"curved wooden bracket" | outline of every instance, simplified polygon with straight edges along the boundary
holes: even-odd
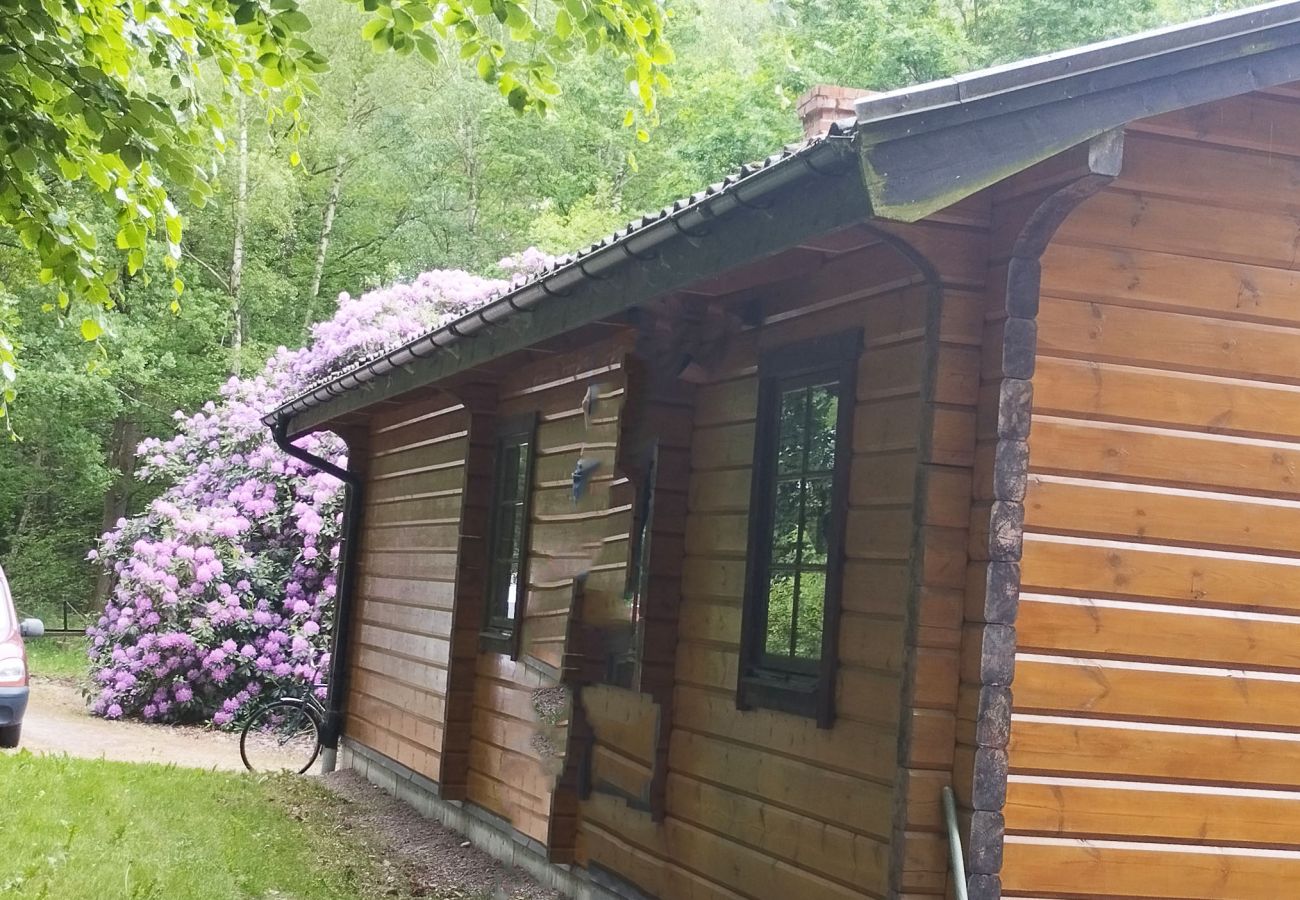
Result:
[[[1037,345],[1036,321],[1041,277],[1040,259],[1059,227],[1080,204],[1109,184],[1120,172],[1123,159],[1123,132],[1113,131],[1098,136],[1081,149],[1080,164],[1044,190],[1042,199],[1028,214],[1013,243],[1007,269],[1005,291],[1005,318],[1002,325],[996,440],[993,465],[993,500],[990,510],[980,645],[980,688],[975,738],[976,747],[970,791],[972,809],[967,846],[967,889],[972,900],[999,898],[1004,838],[1003,810],[1008,776],[1007,748],[1011,727],[1011,684],[1014,674],[1025,495],[1028,473],[1028,439],[1032,415],[1033,381]]]

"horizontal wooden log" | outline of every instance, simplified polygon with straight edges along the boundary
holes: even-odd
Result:
[[[1016,833],[1099,839],[1155,840],[1265,847],[1288,847],[1296,844],[1294,823],[1300,812],[1300,793],[1183,785],[1167,785],[1137,782],[1079,780],[1030,776],[1011,776],[1005,813],[1009,828]]]
[[[1080,656],[1222,666],[1238,669],[1300,672],[1300,617],[1145,603],[1032,594],[1023,598],[1017,626],[1020,652],[1058,652]]]
[[[1210,784],[1292,789],[1300,786],[1300,742],[1291,734],[1184,726],[1143,726],[1138,723],[1016,715],[1009,751],[1012,772],[1027,774],[1196,782]]]
[[[1017,660],[1016,709],[1023,712],[1081,714],[1121,719],[1300,731],[1300,676],[1122,661],[1083,660],[1022,653]]]
[[[1213,376],[1139,368],[1127,365],[1041,357],[1035,383],[1035,411],[1041,415],[1063,415],[1102,420],[1286,440],[1300,439],[1300,388],[1291,385],[1241,382]]]
[[[1166,898],[1206,897],[1273,897],[1280,884],[1289,884],[1300,877],[1300,854],[1255,854],[1223,848],[1204,848],[1147,844],[1129,845],[1110,843],[1008,837],[1002,878],[1006,892],[1032,891],[1037,894],[1069,893],[1082,884],[1088,885],[1089,896],[1101,898],[1120,897]]]
[[[1038,321],[1039,352],[1046,356],[1059,356],[1291,384],[1300,383],[1300,362],[1293,350],[1300,333],[1296,327],[1228,321],[1206,317],[1069,300],[1044,295]],[[1159,334],[1161,340],[1151,340],[1149,336]]]
[[[1025,506],[1025,526],[1027,530],[1146,541],[1231,550],[1263,551],[1300,557],[1300,503],[1197,492],[1153,491],[1109,482],[1087,481],[1051,476],[1033,476],[1030,480]]]
[[[1241,557],[1207,551],[1093,541],[1028,534],[1022,568],[1022,584],[1024,591],[1050,593],[1065,591],[1075,595],[1115,598],[1168,600],[1198,606],[1216,606],[1288,613],[1300,609],[1300,562],[1286,557]]]

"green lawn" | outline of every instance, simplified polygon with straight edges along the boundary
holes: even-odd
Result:
[[[155,765],[141,765],[21,754],[0,756],[0,806],[6,813],[0,833],[0,896],[60,900],[359,900],[406,898],[363,839],[338,825],[344,803],[315,781],[291,777],[268,779]]]
[[[25,640],[30,672],[36,675],[71,680],[82,680],[88,673],[87,642],[84,637],[43,637]]]

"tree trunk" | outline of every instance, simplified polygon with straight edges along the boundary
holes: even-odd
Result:
[[[139,422],[123,413],[114,422],[107,449],[109,467],[116,474],[104,497],[100,533],[104,533],[114,528],[118,520],[128,514],[137,459],[135,450],[140,438]],[[96,582],[94,598],[96,609],[106,602],[114,584],[111,571],[101,566]]]
[[[245,336],[245,317],[242,301],[242,275],[244,259],[244,245],[248,200],[248,138],[245,99],[241,94],[238,109],[238,129],[237,186],[233,242],[228,282],[231,301],[232,324],[231,329],[231,373],[237,376],[242,374],[242,352]]]
[[[319,295],[327,253],[346,168],[344,155],[340,154],[336,160],[336,165],[323,215],[322,228],[315,259],[312,278],[305,306],[303,328],[305,333],[311,325],[315,302]]]

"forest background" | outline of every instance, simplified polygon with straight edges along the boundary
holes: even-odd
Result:
[[[332,314],[339,292],[355,293],[439,267],[496,275],[498,260],[531,245],[553,253],[569,251],[801,137],[794,99],[814,83],[884,90],[1250,4],[1209,0],[675,0],[668,36],[677,58],[668,69],[673,91],[659,101],[659,123],[648,136],[623,124],[629,101],[621,63],[606,56],[578,57],[561,74],[563,92],[546,116],[518,115],[464,62],[374,52],[359,36],[367,15],[341,0],[307,0],[312,42],[332,63],[302,111],[308,130],[296,139],[249,100],[223,116],[239,133],[223,160],[215,194],[203,208],[182,208],[184,296],[179,313],[170,312],[171,278],[155,260],[158,278],[122,278],[103,340],[85,341],[76,318],[62,314],[15,236],[0,231],[0,325],[22,350],[21,398],[10,414],[15,440],[0,439],[0,558],[22,613],[58,620],[64,602],[89,613],[103,606],[105,586],[86,553],[118,519],[142,509],[160,488],[137,480],[135,449],[144,438],[171,434],[174,410],[199,408],[230,375],[257,370],[278,346],[302,346],[311,324]],[[84,214],[97,215],[93,198],[86,197]]]

